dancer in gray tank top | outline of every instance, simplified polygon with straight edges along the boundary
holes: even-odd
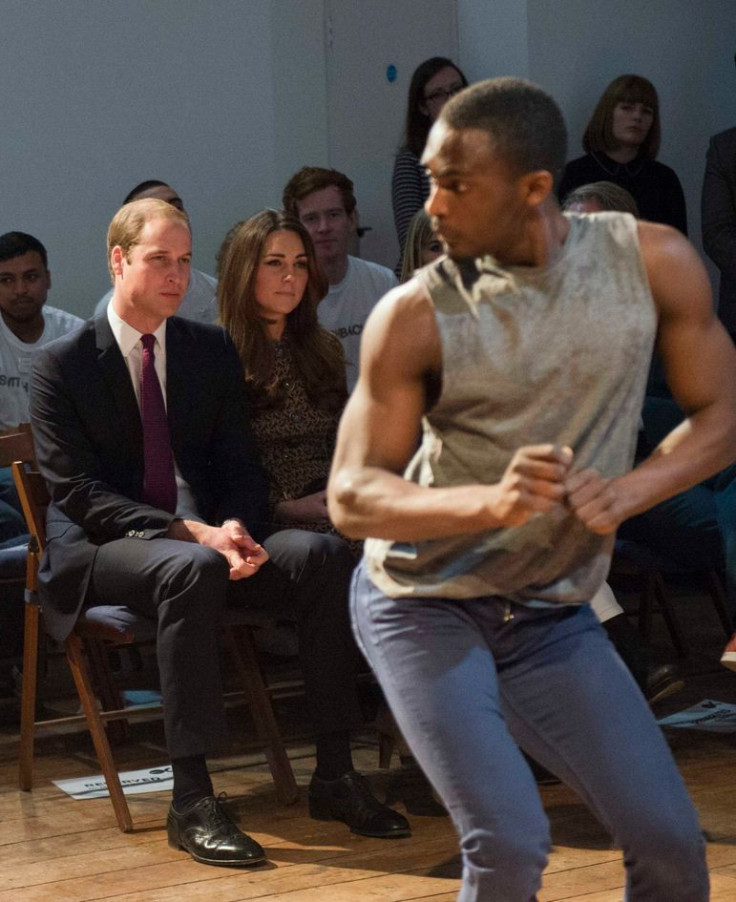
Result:
[[[709,894],[702,835],[680,775],[643,697],[587,604],[606,576],[615,529],[624,520],[730,464],[736,447],[736,352],[713,314],[707,274],[687,239],[669,227],[637,222],[627,214],[562,215],[551,191],[566,154],[565,124],[553,100],[536,86],[516,79],[498,79],[473,85],[449,101],[430,134],[423,158],[433,185],[426,207],[448,253],[380,301],[363,332],[360,378],[343,416],[328,494],[331,517],[345,534],[369,540],[352,588],[353,626],[411,748],[450,811],[459,835],[464,865],[460,902],[530,902],[537,898],[550,844],[549,828],[531,772],[516,744],[578,791],[623,850],[627,902],[705,902]],[[655,335],[673,392],[690,417],[633,470],[633,452],[646,375]]]

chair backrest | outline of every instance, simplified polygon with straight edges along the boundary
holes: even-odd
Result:
[[[46,511],[50,502],[50,498],[46,484],[40,472],[34,469],[28,469],[27,462],[15,460],[12,465],[12,471],[15,485],[20,501],[27,527],[31,537],[29,544],[30,550],[39,553],[44,550],[46,539],[45,529]]]
[[[35,586],[40,552],[45,542],[45,509],[48,505],[48,498],[46,486],[37,470],[34,445],[30,424],[21,424],[16,431],[0,435],[0,467],[11,467],[14,481],[30,537],[27,547],[23,549],[26,554],[26,580],[27,598]],[[42,486],[31,488],[31,485],[40,481]],[[38,497],[38,501],[30,501],[34,495]]]
[[[0,435],[0,467],[10,467],[14,461],[21,461],[35,466],[35,453],[32,434],[29,423],[19,425],[15,431]]]

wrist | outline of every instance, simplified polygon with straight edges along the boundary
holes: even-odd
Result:
[[[648,500],[650,495],[646,490],[646,480],[641,481],[633,474],[637,471],[631,471],[623,476],[611,479],[609,485],[614,497],[614,503],[612,511],[614,520],[617,528],[625,521],[649,508],[652,502]]]
[[[170,525],[167,532],[167,537],[181,541],[185,541],[203,544],[203,540],[210,528],[207,524],[197,521],[178,519],[174,519]]]

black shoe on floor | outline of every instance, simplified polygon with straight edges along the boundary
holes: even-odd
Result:
[[[402,815],[378,801],[372,793],[366,778],[352,770],[336,780],[325,781],[313,775],[309,789],[309,812],[311,817],[320,820],[337,820],[346,823],[353,833],[376,838],[398,838],[411,836],[411,829],[409,823]]]
[[[241,867],[255,865],[265,861],[265,852],[257,842],[239,830],[219,801],[212,796],[208,796],[182,812],[177,812],[172,805],[169,810],[167,822],[168,842],[172,848],[185,850],[198,862],[218,866]]]
[[[658,667],[652,668],[647,675],[646,690],[645,694],[648,702],[652,705],[675,694],[683,689],[685,684],[676,665],[667,664]]]

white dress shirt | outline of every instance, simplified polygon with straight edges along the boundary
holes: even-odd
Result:
[[[142,363],[142,347],[141,338],[143,334],[120,318],[111,304],[107,305],[107,317],[115,339],[126,363],[138,405],[140,410],[140,386]],[[177,502],[176,517],[201,521],[190,487],[182,476],[174,457],[175,474],[177,487]],[[167,405],[166,374],[166,320],[154,331],[154,365],[161,388],[164,404]]]

